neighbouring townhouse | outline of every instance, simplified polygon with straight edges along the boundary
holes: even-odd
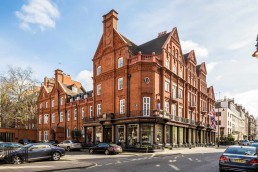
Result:
[[[76,138],[88,144],[100,142],[112,142],[120,144],[127,147],[141,147],[151,145],[189,146],[189,144],[200,145],[215,143],[215,131],[211,126],[211,120],[208,113],[213,109],[215,102],[214,90],[212,86],[208,87],[206,82],[207,72],[205,63],[197,64],[195,53],[193,50],[183,55],[177,28],[173,28],[170,32],[160,32],[157,37],[141,45],[137,45],[118,32],[118,13],[113,9],[109,13],[103,16],[103,33],[93,58],[93,91],[86,91],[79,82],[73,81],[70,76],[65,74],[60,70],[55,70],[55,78],[45,78],[44,83],[42,85],[38,102],[38,136],[39,140],[45,140],[56,139],[59,141],[66,139]]]

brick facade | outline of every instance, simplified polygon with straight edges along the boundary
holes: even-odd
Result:
[[[67,119],[68,108],[72,112],[76,108],[79,112],[79,117],[82,108],[85,108],[85,115],[83,120],[73,120],[69,122],[38,124],[39,128],[39,132],[48,131],[51,138],[55,138],[59,140],[67,139],[67,128],[84,127],[84,137],[80,139],[89,144],[103,141],[118,143],[128,147],[141,146],[157,144],[180,146],[192,144],[205,144],[214,142],[215,135],[213,130],[210,126],[210,119],[208,114],[214,105],[215,101],[213,86],[207,88],[206,77],[207,73],[205,63],[197,64],[194,50],[183,55],[180,43],[177,28],[173,28],[169,33],[164,32],[159,34],[157,38],[138,46],[118,32],[117,28],[118,20],[118,13],[112,9],[109,13],[103,16],[103,33],[93,59],[93,90],[92,94],[86,93],[79,83],[71,80],[59,70],[56,71],[55,79],[49,80],[46,79],[42,87],[38,106],[41,102],[44,106],[47,100],[50,106],[52,100],[58,101],[58,97],[63,97],[66,101],[65,105],[61,105],[55,108],[39,108],[39,114],[43,115],[61,112],[64,112]],[[73,84],[81,90],[81,94],[70,93],[70,90],[62,88],[62,85],[69,89]],[[79,94],[80,100],[70,102],[68,96],[77,98]],[[60,132],[56,129],[59,128]]]

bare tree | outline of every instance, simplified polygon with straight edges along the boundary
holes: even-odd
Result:
[[[3,74],[0,79],[0,88],[2,88],[0,92],[0,108],[1,122],[1,126],[10,127],[19,127],[19,125],[25,125],[26,122],[30,121],[35,118],[36,110],[36,105],[38,93],[36,89],[36,80],[32,78],[32,72],[31,68],[23,69],[19,67],[13,68],[15,67],[10,67],[4,76]]]

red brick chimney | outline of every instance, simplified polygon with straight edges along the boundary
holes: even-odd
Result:
[[[56,69],[55,72],[55,81],[58,82],[58,81],[63,82],[63,71],[59,69]]]

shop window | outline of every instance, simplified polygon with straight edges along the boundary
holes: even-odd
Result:
[[[90,145],[93,144],[92,135],[93,137],[93,128],[91,127],[87,127],[86,136],[86,143]]]
[[[163,126],[158,124],[159,125],[156,125],[157,136],[156,141],[157,144],[163,144]]]
[[[100,126],[96,127],[96,143],[102,142],[103,141],[102,134],[102,128],[103,127]]]
[[[124,143],[125,139],[124,134],[124,125],[117,125],[116,128],[116,143],[120,145]]]
[[[166,129],[166,143],[169,144],[171,143],[171,126],[168,126],[167,124]]]
[[[141,127],[141,137],[143,147],[145,145],[152,145],[153,143],[153,124],[142,124]]]
[[[137,132],[138,134],[137,129],[138,129],[136,124],[129,124],[128,127],[128,146],[133,147],[136,145],[137,141]]]

